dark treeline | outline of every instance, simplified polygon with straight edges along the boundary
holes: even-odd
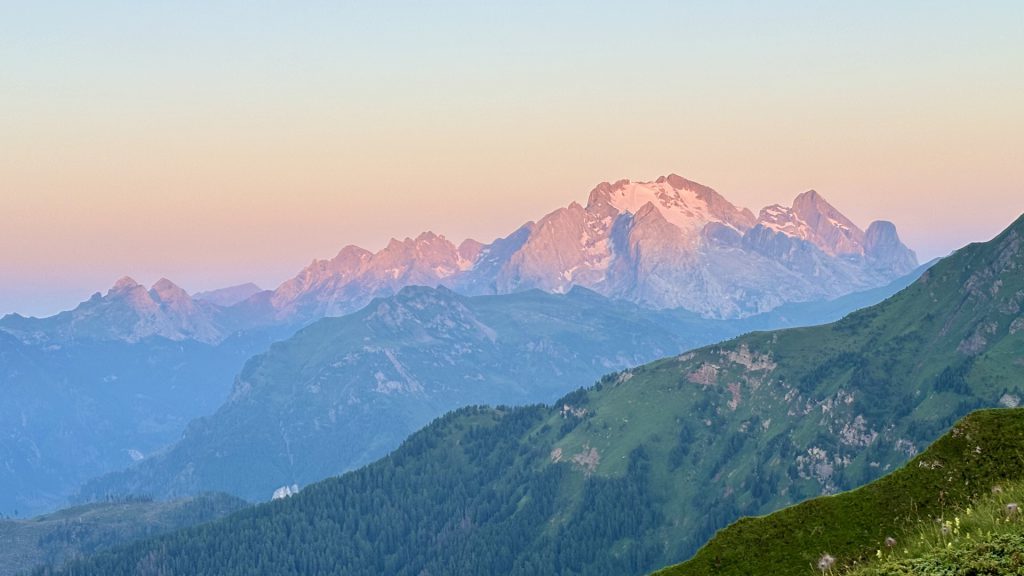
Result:
[[[46,568],[33,572],[37,576],[54,574],[119,576],[143,573],[237,576],[260,574],[306,576],[314,574],[529,574],[555,571],[561,574],[632,573],[656,568],[663,559],[662,546],[637,539],[661,522],[650,488],[651,461],[643,446],[632,451],[626,475],[616,478],[585,476],[570,466],[541,466],[551,448],[547,428],[536,426],[551,414],[550,408],[532,407],[521,410],[465,408],[439,421],[428,433],[418,433],[387,459],[340,478],[314,485],[295,497],[240,512],[230,518],[69,564],[62,569]],[[535,442],[521,440],[533,430]]]

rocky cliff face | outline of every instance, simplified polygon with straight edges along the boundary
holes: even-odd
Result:
[[[874,221],[868,228],[865,235],[865,253],[869,260],[877,267],[883,270],[896,269],[902,269],[917,264],[917,259],[915,253],[904,245],[900,240],[894,224],[887,221]]]

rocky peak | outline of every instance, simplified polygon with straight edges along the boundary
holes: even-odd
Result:
[[[412,257],[441,253],[456,254],[458,249],[442,235],[428,231],[420,234],[415,239],[407,237],[402,241],[392,238],[384,249],[372,256],[374,260],[394,255],[404,255]]]
[[[674,173],[670,173],[669,175],[660,177],[654,182],[660,184],[667,183],[673,188],[679,190],[688,190],[696,192],[713,193],[715,192],[710,188],[682,177]]]
[[[757,224],[774,231],[793,237],[805,240],[812,240],[813,233],[808,224],[798,217],[792,208],[774,204],[760,210],[757,220]]]
[[[347,245],[341,249],[337,255],[332,260],[332,262],[341,263],[359,263],[365,260],[373,254],[370,251],[354,245]]]
[[[592,211],[606,210],[610,207],[615,214],[629,213],[634,215],[649,202],[661,212],[665,219],[688,235],[696,236],[709,222],[719,222],[735,228],[742,232],[753,226],[756,219],[749,210],[738,208],[712,189],[674,174],[669,174],[651,182],[632,182],[628,180],[621,180],[613,184],[602,183],[591,192],[587,210]]]
[[[129,276],[124,276],[115,283],[101,300],[100,304],[115,304],[128,307],[141,314],[151,314],[153,310],[159,307],[159,303],[155,300],[148,290]]]
[[[458,246],[457,251],[461,259],[471,263],[475,263],[486,245],[473,239],[466,239]]]
[[[165,278],[160,278],[151,288],[149,292],[153,299],[166,304],[183,303],[191,301],[191,298],[187,292],[171,281]]]
[[[793,214],[808,226],[810,233],[808,240],[830,255],[864,254],[864,232],[829,203],[816,190],[810,190],[797,196],[794,200],[792,210]]]
[[[107,295],[109,296],[127,293],[141,287],[141,285],[129,276],[123,276],[115,282],[115,283],[108,291]]]
[[[414,239],[408,238],[402,241],[392,239],[386,248],[371,257],[371,266],[386,265],[393,269],[423,269],[436,270],[438,277],[445,277],[463,268],[458,250],[455,245],[443,236],[430,232],[424,232]]]
[[[589,194],[587,206],[587,210],[591,210],[601,206],[607,205],[612,194],[620,190],[631,183],[629,179],[622,179],[613,183],[605,182],[599,183]]]
[[[868,257],[875,261],[895,270],[908,272],[916,267],[918,263],[916,254],[901,242],[895,226],[891,221],[872,221],[865,234],[865,252]]]
[[[347,245],[341,249],[337,255],[330,259],[312,261],[300,274],[295,280],[301,279],[304,284],[314,283],[329,277],[347,277],[356,273],[372,256],[371,252],[353,245]]]
[[[382,251],[383,252],[396,252],[401,250],[405,247],[413,243],[412,238],[406,237],[402,242],[392,236],[388,243]]]
[[[895,225],[892,222],[879,220],[871,223],[868,228],[865,234],[865,248],[868,253],[871,253],[882,247],[887,247],[901,244]]]

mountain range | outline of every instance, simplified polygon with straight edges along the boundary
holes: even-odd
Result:
[[[238,331],[215,343],[200,342],[178,327],[190,324],[173,316],[175,308],[153,304],[170,283],[164,280],[149,290],[126,278],[104,296],[97,295],[74,310],[36,323],[27,331],[16,317],[8,317],[0,336],[0,363],[7,400],[1,410],[4,435],[0,443],[0,460],[6,464],[0,474],[6,488],[0,495],[0,512],[28,514],[44,512],[60,504],[84,481],[156,455],[164,446],[178,440],[188,421],[211,413],[228,398],[232,381],[247,359],[295,332],[292,324],[270,325]],[[751,330],[820,323],[834,320],[855,309],[882,300],[916,279],[926,266],[881,288],[850,294],[836,300],[788,304],[762,315],[727,321],[705,319],[684,311],[656,311],[607,299],[581,288],[570,290],[565,307],[591,311],[581,315],[575,330],[649,330],[650,347],[642,349],[607,341],[600,345],[603,354],[617,357],[607,368],[592,364],[585,372],[561,382],[558,394],[588,381],[614,367],[625,367],[627,359],[637,363]],[[450,394],[444,402],[421,409],[416,423],[394,420],[389,440],[375,446],[374,456],[397,445],[404,433],[459,404]],[[517,391],[496,389],[483,398],[467,390],[467,401],[524,402],[551,400],[557,393],[532,398]],[[206,319],[217,319],[217,308],[203,305],[200,295],[187,300],[183,290],[169,290],[188,304],[185,309],[213,312]],[[583,344],[597,341],[588,336],[563,343],[581,362],[594,352]],[[499,297],[521,304],[546,301],[540,293],[526,298],[515,294]],[[437,368],[419,364],[413,377],[424,378]],[[336,474],[354,463],[332,462],[327,469]],[[446,327],[434,323],[425,329],[438,338]],[[151,315],[140,314],[133,305],[141,300]],[[238,492],[262,500],[261,493],[249,489]],[[304,483],[324,476],[295,478]],[[462,298],[449,291],[441,299]],[[368,337],[385,339],[386,330]],[[621,324],[607,323],[618,314]],[[374,387],[372,378],[365,383],[368,391]],[[405,341],[402,346],[415,346],[415,341]],[[315,405],[316,396],[304,399]],[[218,325],[213,320],[198,325]]]
[[[772,204],[757,215],[737,207],[710,188],[672,174],[650,182],[603,183],[594,188],[585,207],[575,202],[486,245],[469,239],[457,245],[431,231],[402,241],[393,239],[376,254],[350,244],[329,260],[316,260],[271,292],[247,284],[191,296],[166,277],[147,289],[128,276],[119,280],[103,295],[97,293],[75,309],[42,319],[11,314],[0,319],[0,328],[27,342],[60,342],[83,339],[138,341],[151,336],[216,344],[238,331],[273,325],[302,326],[323,317],[338,316],[361,309],[375,297],[392,295],[408,285],[444,286],[464,295],[508,294],[533,288],[561,294],[579,285],[609,298],[626,300],[653,309],[685,309],[709,318],[739,318],[766,312],[786,303],[828,300],[853,292],[882,286],[913,271],[918,265],[915,254],[902,244],[892,223],[876,220],[864,232],[813,190],[798,195],[790,208]]]
[[[751,334],[605,377],[593,388],[570,393],[551,406],[467,408],[451,413],[411,436],[399,449],[368,467],[302,489],[298,494],[235,514],[221,521],[135,545],[70,566],[64,573],[117,575],[133,573],[142,561],[155,572],[234,574],[258,565],[275,574],[643,573],[690,556],[714,532],[742,515],[763,514],[806,498],[859,486],[897,468],[924,449],[961,417],[980,406],[1017,406],[1022,394],[1020,376],[1024,360],[1024,216],[992,241],[965,247],[937,264],[901,293],[830,325]]]
[[[393,296],[376,299],[360,311],[338,318],[324,318],[248,362],[237,378],[229,400],[213,415],[193,422],[175,445],[128,468],[87,483],[78,498],[85,501],[113,495],[142,494],[164,498],[219,490],[257,501],[266,500],[277,487],[306,484],[370,463],[398,446],[407,436],[449,410],[472,404],[527,404],[552,401],[571,389],[592,382],[602,375],[757,328],[787,326],[793,322],[835,319],[858,307],[864,297],[875,303],[913,280],[913,276],[882,292],[858,293],[827,304],[791,304],[785,315],[775,313],[731,321],[709,320],[685,311],[654,311],[620,300],[611,300],[578,286],[562,296],[534,290],[507,295],[466,297],[445,288],[406,287]]]
[[[4,465],[0,511],[21,516],[54,509],[88,478],[124,468],[138,458],[137,466],[92,482],[83,493],[106,505],[108,492],[166,496],[221,486],[255,500],[266,500],[275,488],[300,482],[304,485],[364,463],[398,445],[417,425],[466,402],[530,402],[548,400],[607,371],[753,330],[833,321],[858,308],[881,301],[917,279],[928,265],[886,286],[824,302],[788,304],[769,313],[740,320],[708,320],[683,311],[653,311],[576,288],[561,296],[535,291],[492,297],[462,297],[445,289],[409,288],[377,302],[403,312],[391,327],[369,313],[321,321],[287,343],[289,353],[308,353],[306,372],[333,370],[314,355],[352,355],[351,371],[366,377],[348,379],[349,393],[379,407],[379,412],[338,419],[353,410],[347,405],[335,413],[336,422],[322,427],[325,397],[339,393],[328,386],[318,395],[306,389],[292,397],[289,373],[269,379],[261,375],[262,384],[251,396],[258,402],[230,402],[212,416],[192,425],[183,439],[181,433],[190,419],[212,413],[229,395],[231,381],[250,355],[264,350],[284,333],[238,334],[216,345],[152,336],[133,343],[90,339],[31,345],[0,332],[0,363],[9,369],[2,413],[8,440],[0,442]],[[18,535],[17,559],[7,565],[24,569],[40,559],[58,559],[65,549],[90,552],[154,532],[160,510],[176,504],[147,506],[135,497],[122,515],[106,514],[115,508],[76,508],[42,520],[17,521],[15,534],[49,534],[57,519],[78,524],[82,540],[49,542],[37,546]],[[469,342],[463,351],[486,347],[461,356],[459,362],[485,373],[493,388],[465,386],[458,397],[455,388],[435,385],[446,372],[414,352],[426,341],[435,341],[427,350],[438,350],[462,337],[456,322],[464,322],[465,315],[439,313],[468,310],[502,331],[498,342]],[[406,374],[429,388],[412,394],[396,390],[380,400],[376,373],[395,372],[390,360],[378,367],[384,348],[394,351]],[[519,366],[526,351],[509,344],[530,334],[515,328],[519,322],[533,327],[538,345],[530,358],[549,357],[535,383]],[[317,446],[315,451],[296,449],[294,463],[262,430],[281,428],[284,421],[296,445]],[[271,349],[262,366],[279,362],[281,349]],[[381,349],[375,355],[358,335],[369,335]],[[525,319],[509,321],[500,318],[503,309]],[[360,451],[359,439],[377,433]],[[417,304],[428,298],[436,301],[431,308]],[[544,367],[559,370],[562,376],[543,373]],[[134,526],[127,514],[142,516]]]
[[[504,294],[534,288],[561,294],[578,285],[612,298],[623,299],[654,309],[681,308],[714,318],[735,318],[765,312],[787,302],[823,300],[885,284],[916,269],[916,255],[901,243],[893,224],[877,220],[864,232],[813,190],[800,194],[789,208],[773,204],[756,215],[737,207],[710,188],[672,174],[650,182],[603,183],[594,188],[585,207],[575,202],[486,245],[470,239],[457,245],[433,232],[391,242],[377,253],[347,245],[332,259],[315,261],[271,293],[254,296],[247,305],[282,318],[310,318],[339,315],[359,309],[376,296],[393,294],[406,285],[445,286],[465,295]]]
[[[396,296],[406,286],[446,287],[461,295],[513,295],[535,289],[562,294],[584,287],[610,299],[591,305],[623,309],[612,300],[623,300],[649,311],[655,324],[671,316],[688,332],[649,347],[645,356],[626,346],[621,357],[641,361],[750,330],[829,321],[855,301],[864,306],[888,294],[888,288],[915,274],[913,253],[901,244],[892,225],[876,221],[863,232],[814,192],[801,193],[791,208],[767,207],[757,218],[708,188],[673,175],[650,182],[599,184],[584,207],[575,202],[486,245],[469,239],[458,246],[433,233],[391,243],[376,254],[350,245],[331,260],[316,261],[274,291],[262,291],[252,283],[193,295],[164,277],[148,288],[127,276],[71,310],[43,319],[10,314],[0,319],[0,382],[9,398],[3,409],[0,456],[9,489],[0,496],[0,511],[41,512],[59,502],[77,482],[148,457],[178,437],[188,420],[211,413],[229,394],[232,378],[247,358],[319,318],[357,312],[378,297]],[[550,392],[536,398],[512,392],[481,397],[468,392],[467,400],[532,402],[552,399]],[[452,399],[435,405],[402,429],[408,431],[454,405]],[[563,384],[562,392],[597,377],[596,367]],[[719,318],[743,320],[731,326],[710,321]],[[333,472],[345,470],[350,464],[334,462]],[[391,436],[382,446],[392,447],[400,438]],[[74,448],[88,437],[90,450]],[[612,361],[606,369],[626,366]]]
[[[161,278],[148,289],[128,276],[119,279],[103,294],[97,292],[73,309],[45,318],[25,317],[18,314],[9,314],[0,319],[0,330],[14,336],[26,344],[57,345],[84,341],[137,343],[148,338],[157,337],[172,341],[189,341],[215,345],[243,332],[254,332],[272,327],[275,333],[286,333],[294,324],[265,322],[257,315],[247,313],[244,302],[263,291],[250,284],[191,295],[169,279]]]

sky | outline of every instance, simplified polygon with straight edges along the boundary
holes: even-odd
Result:
[[[331,257],[347,243],[378,250],[389,240],[432,230],[457,242],[469,236],[487,242],[574,200],[583,203],[596,183],[621,179],[650,180],[672,172],[713,187],[736,204],[754,210],[815,188],[862,228],[875,219],[891,219],[922,261],[995,235],[1024,209],[1024,2],[896,2],[586,1],[158,1],[0,1],[0,313],[49,314],[72,306],[127,274],[146,284],[167,276],[191,292],[250,281],[271,289],[315,258]]]

